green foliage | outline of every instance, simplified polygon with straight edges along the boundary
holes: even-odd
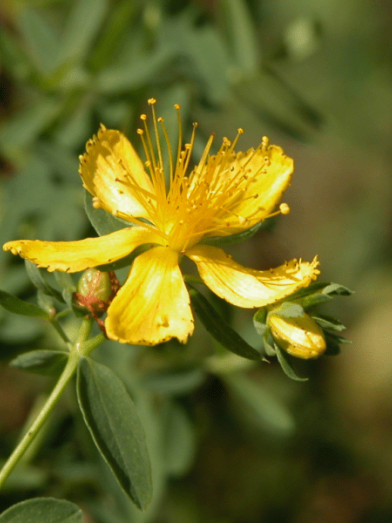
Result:
[[[119,483],[126,493],[140,509],[145,510],[151,500],[152,494],[151,474],[148,453],[145,442],[145,435],[132,400],[123,383],[110,369],[89,359],[82,359],[78,371],[78,401],[86,423],[97,447],[115,475]]]
[[[260,353],[246,342],[236,331],[234,331],[221,315],[208,301],[201,293],[194,288],[190,288],[190,294],[193,308],[206,329],[215,339],[219,343],[228,350],[238,355],[251,360],[260,361],[262,357]]]
[[[4,512],[0,516],[0,523],[41,523],[45,520],[45,523],[83,523],[83,516],[81,510],[75,505],[65,500],[59,500],[51,498],[36,498],[19,503]]]

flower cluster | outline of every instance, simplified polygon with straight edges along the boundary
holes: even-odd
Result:
[[[184,254],[194,262],[204,283],[217,295],[235,306],[247,308],[262,307],[276,302],[309,284],[318,274],[316,257],[311,263],[293,260],[275,269],[261,271],[241,266],[220,248],[203,242],[208,238],[224,237],[245,231],[272,215],[290,181],[294,163],[279,146],[271,145],[265,137],[256,149],[236,153],[234,149],[242,132],[241,128],[233,142],[225,137],[217,154],[209,155],[214,136],[208,140],[199,163],[191,170],[190,165],[195,136],[196,124],[189,143],[183,145],[179,106],[175,106],[178,112],[180,135],[177,153],[173,154],[163,119],[155,117],[154,100],[150,99],[153,117],[153,133],[148,128],[146,115],[142,115],[143,129],[138,130],[144,146],[146,161],[142,161],[131,144],[121,132],[101,127],[97,135],[87,143],[86,152],[80,159],[80,172],[84,186],[93,196],[94,207],[103,209],[128,222],[129,226],[105,236],[72,242],[50,242],[35,240],[8,241],[4,248],[52,271],[76,272],[114,262],[127,256],[139,246],[149,244],[150,248],[137,256],[132,265],[127,279],[108,308],[105,324],[108,337],[124,343],[152,345],[175,338],[184,343],[195,329],[189,296],[179,265]],[[169,156],[167,174],[164,167],[163,144]],[[279,212],[285,214],[290,211],[286,204],[281,204]]]

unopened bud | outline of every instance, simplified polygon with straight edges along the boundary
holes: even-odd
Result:
[[[293,356],[304,359],[313,359],[322,355],[326,349],[326,343],[324,334],[321,328],[308,314],[304,313],[298,317],[287,317],[272,313],[268,315],[268,323],[271,334],[278,346]]]
[[[112,287],[110,278],[108,272],[102,272],[95,268],[91,268],[84,271],[84,272],[79,280],[77,287],[77,293],[75,293],[75,299],[78,305],[86,308],[86,310],[91,312],[98,316],[104,313],[107,309],[112,292]]]

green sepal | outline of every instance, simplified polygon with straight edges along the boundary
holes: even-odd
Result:
[[[324,355],[330,356],[334,356],[340,354],[341,352],[340,344],[344,344],[351,343],[351,341],[344,338],[331,332],[325,331],[324,331],[327,347],[326,352],[325,350]]]
[[[270,313],[281,317],[288,318],[298,318],[304,315],[304,309],[300,304],[296,303],[288,302],[284,302],[278,307],[271,310]]]
[[[52,287],[45,281],[40,269],[36,265],[30,261],[26,259],[25,261],[26,271],[31,281],[36,288],[45,295],[53,297],[59,301],[65,304],[62,294],[57,290]]]
[[[0,515],[0,523],[42,523],[43,521],[46,523],[83,523],[83,516],[82,512],[77,506],[70,502],[65,500],[60,500],[52,498],[36,498],[21,502],[11,507]]]
[[[140,422],[133,402],[122,381],[111,369],[88,358],[82,358],[78,367],[77,384],[78,401],[86,424],[98,449],[108,464],[125,493],[129,496],[139,509],[145,510],[152,499],[152,491],[151,468],[143,428]]]
[[[259,335],[263,336],[267,326],[266,324],[267,312],[266,308],[262,307],[254,314],[253,319],[254,326],[256,330]]]
[[[48,312],[34,304],[24,301],[4,291],[0,291],[0,304],[3,308],[12,313],[25,316],[42,318],[47,320],[50,319]]]
[[[55,376],[59,376],[63,370],[69,358],[69,353],[65,351],[36,350],[21,354],[11,361],[9,365],[37,374]]]
[[[339,332],[345,330],[346,327],[338,320],[328,315],[326,315],[317,313],[311,315],[314,320],[323,328],[321,329],[330,329],[330,330]]]
[[[275,343],[274,345],[278,361],[284,373],[291,379],[297,381],[306,381],[309,379],[298,376],[290,356]]]
[[[55,271],[54,274],[56,280],[59,284],[62,289],[62,295],[67,305],[73,310],[74,314],[78,317],[85,315],[86,313],[85,309],[80,307],[75,304],[73,296],[77,289],[77,288],[71,274],[65,272]]]
[[[85,189],[85,194],[84,203],[85,211],[89,220],[99,236],[103,236],[114,232],[127,227],[131,227],[133,225],[131,223],[115,217],[111,214],[103,209],[95,209],[93,206],[93,198],[91,194]]]
[[[270,334],[270,330],[267,326],[264,333],[262,338],[263,340],[264,349],[267,356],[272,357],[276,356],[276,352],[271,335]]]
[[[227,236],[217,237],[205,238],[200,241],[200,244],[212,245],[213,246],[220,247],[238,243],[246,240],[250,238],[255,234],[266,224],[263,220],[252,227],[244,231],[231,235]]]
[[[252,360],[261,361],[262,357],[260,353],[250,345],[235,331],[229,325],[213,305],[197,290],[189,285],[189,292],[191,299],[192,307],[206,329],[223,347],[237,355]]]
[[[333,299],[333,296],[337,295],[350,296],[353,292],[346,287],[339,284],[326,282],[314,282],[307,287],[296,292],[290,296],[290,302],[294,302],[300,304],[305,310],[329,301]]]

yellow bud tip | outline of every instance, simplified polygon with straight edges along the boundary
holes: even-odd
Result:
[[[100,125],[100,129],[103,131],[106,131],[106,129],[105,125],[101,123]]]
[[[156,99],[155,98],[151,98],[148,100],[148,104],[150,105],[154,105],[156,103]]]
[[[291,210],[288,204],[287,203],[283,203],[279,205],[280,212],[284,215],[289,214]]]

